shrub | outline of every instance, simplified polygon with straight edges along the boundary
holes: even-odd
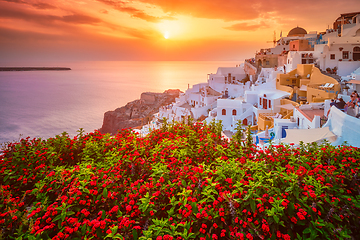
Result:
[[[153,131],[145,138],[125,129],[112,137],[97,132],[84,135],[81,131],[73,140],[65,134],[46,140],[26,138],[8,145],[0,157],[0,226],[2,239],[105,239],[109,238],[132,239],[342,239],[359,236],[360,197],[359,178],[359,149],[348,146],[334,147],[328,144],[319,145],[313,144],[296,147],[279,145],[262,150],[251,144],[234,141],[229,143],[220,137],[221,126],[215,123],[207,125],[191,121],[187,124],[166,124],[162,129]]]

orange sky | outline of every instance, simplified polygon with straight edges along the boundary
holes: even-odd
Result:
[[[278,38],[281,31],[284,37],[292,27],[300,26],[309,31],[324,31],[342,13],[360,11],[360,0],[354,0],[304,0],[300,1],[288,0],[262,0],[254,1],[232,0],[0,0],[0,61],[35,61],[50,60],[54,61],[87,60],[241,60],[245,57],[252,57],[257,49],[273,46],[266,41],[272,41],[275,30]]]

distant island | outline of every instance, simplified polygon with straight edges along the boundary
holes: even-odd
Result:
[[[0,71],[46,71],[53,70],[51,71],[67,70],[71,70],[71,68],[63,67],[0,67]]]

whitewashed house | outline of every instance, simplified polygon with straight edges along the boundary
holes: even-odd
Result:
[[[340,34],[336,32],[329,33],[324,35],[323,38],[327,39],[327,44],[323,48],[321,56],[319,60],[320,68],[324,71],[328,68],[332,69],[336,67],[337,69],[337,74],[341,76],[346,76],[360,67],[360,14],[357,14],[353,19],[352,23],[342,24]]]
[[[233,131],[238,121],[241,120],[241,123],[245,126],[251,125],[254,123],[253,104],[244,102],[240,99],[217,99],[217,106],[216,110],[217,112],[215,120],[221,120],[223,125],[223,129]]]
[[[244,67],[219,67],[215,74],[208,74],[208,83],[210,88],[224,95],[224,97],[235,98],[244,95],[245,90],[249,89],[250,85],[250,81],[245,83],[247,76],[243,68]]]

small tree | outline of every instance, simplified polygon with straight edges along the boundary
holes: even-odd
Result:
[[[236,131],[232,138],[232,141],[237,143],[241,145],[242,135],[243,137],[244,129],[242,128],[242,124],[241,120],[238,120],[236,124],[235,131]]]

